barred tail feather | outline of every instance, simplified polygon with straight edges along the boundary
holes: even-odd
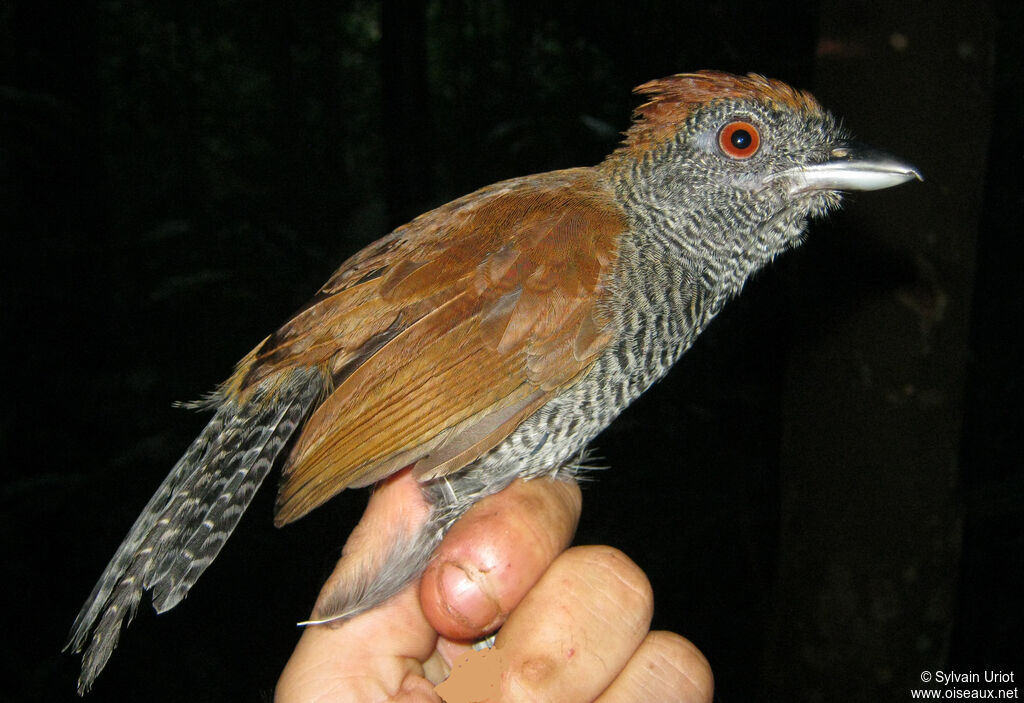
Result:
[[[153,531],[155,525],[175,495],[179,494],[181,485],[196,471],[199,458],[203,456],[212,442],[218,438],[224,427],[225,420],[234,409],[226,404],[221,406],[209,423],[174,467],[144,508],[101,576],[73,624],[70,637],[65,649],[81,651],[97,619],[110,601],[113,592],[123,577],[126,582],[137,579],[143,562],[142,544]],[[123,596],[117,598],[117,602],[125,602]]]
[[[286,443],[322,395],[324,378],[318,369],[296,369],[280,380],[266,379],[243,403],[233,399],[222,399],[213,418],[168,475],[144,509],[101,576],[74,623],[66,648],[79,652],[85,648],[78,693],[87,691],[115,649],[123,623],[130,623],[144,590],[150,590],[156,612],[165,612],[181,601],[219,552]]]
[[[306,402],[287,402],[273,405],[247,426],[237,442],[240,450],[225,457],[223,466],[205,491],[205,496],[214,502],[201,501],[177,536],[173,544],[165,544],[165,553],[161,562],[153,571],[145,586],[153,590],[153,604],[158,612],[166,612],[178,603],[217,555],[236,525],[285,444],[304,417],[311,401],[319,394],[317,390]]]

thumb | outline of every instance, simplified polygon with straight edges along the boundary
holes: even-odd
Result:
[[[350,535],[342,551],[342,557],[321,590],[313,612],[313,621],[342,616],[350,605],[363,600],[371,584],[379,585],[382,570],[388,557],[394,555],[394,546],[403,543],[408,544],[426,522],[430,514],[430,509],[409,469],[405,469],[378,483],[375,487],[362,518]],[[414,559],[416,555],[408,554],[401,558]]]
[[[420,599],[424,613],[437,631],[446,638],[465,641],[479,638],[497,629],[553,561],[571,542],[581,512],[581,494],[576,482],[549,479],[536,479],[528,481],[518,480],[502,491],[479,501],[452,527],[425,571],[420,585]]]
[[[380,605],[352,618],[326,624],[307,626],[278,683],[275,696],[276,702],[311,700],[374,700],[381,690],[396,691],[419,685],[429,692],[431,686],[423,676],[421,663],[430,657],[436,644],[436,633],[424,617],[418,598],[418,583],[414,582]],[[377,486],[361,520],[345,545],[342,557],[321,591],[314,614],[340,589],[344,590],[369,567],[372,574],[376,556],[385,553],[397,530],[416,529],[426,517],[427,509],[421,498],[417,483],[406,470]]]

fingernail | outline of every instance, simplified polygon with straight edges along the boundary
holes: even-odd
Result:
[[[465,626],[476,629],[483,629],[495,621],[501,612],[498,605],[464,569],[453,563],[447,563],[442,566],[439,577],[443,600],[447,610]]]

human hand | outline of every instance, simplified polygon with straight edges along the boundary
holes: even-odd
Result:
[[[602,545],[566,549],[575,531],[582,501],[574,483],[541,479],[517,482],[504,491],[478,502],[449,532],[423,576],[384,604],[338,625],[307,627],[281,677],[275,695],[276,703],[354,701],[439,702],[433,687],[447,676],[451,665],[470,651],[468,643],[501,627],[495,643],[501,655],[500,701],[597,701],[603,703],[640,700],[710,702],[714,683],[708,663],[692,643],[671,632],[649,632],[653,595],[645,574],[620,551]],[[374,523],[393,513],[407,491],[419,489],[408,474],[377,488],[339,566],[373,548]]]

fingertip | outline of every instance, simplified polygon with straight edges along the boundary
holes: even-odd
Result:
[[[482,500],[452,527],[424,575],[421,585],[421,601],[424,613],[440,634],[450,639],[465,641],[479,638],[497,629],[552,562],[568,545],[575,531],[581,507],[580,490],[574,483],[541,479],[530,481],[517,481],[502,492]]]
[[[601,594],[608,603],[596,602],[597,606],[610,611],[616,611],[621,622],[631,622],[635,630],[646,632],[653,616],[654,600],[653,588],[645,572],[627,555],[619,549],[606,545],[589,545],[574,547],[566,551],[559,560],[556,568],[563,570],[566,576],[577,578],[584,574],[589,588]]]
[[[431,576],[438,593],[437,602],[445,608],[446,614],[456,626],[461,627],[460,638],[472,638],[483,634],[499,626],[504,619],[506,612],[492,591],[494,579],[470,564],[446,561],[439,564]],[[453,629],[447,636],[457,633]]]
[[[623,703],[639,700],[653,700],[668,703],[712,703],[714,695],[714,678],[708,661],[694,644],[678,634],[665,631],[650,631],[614,680],[594,703]]]
[[[675,687],[681,694],[681,699],[691,703],[709,703],[713,700],[714,686],[714,676],[710,664],[702,652],[689,640],[679,634],[667,631],[652,631],[648,636],[645,645],[649,644],[658,659],[667,668],[674,670],[680,679]]]

